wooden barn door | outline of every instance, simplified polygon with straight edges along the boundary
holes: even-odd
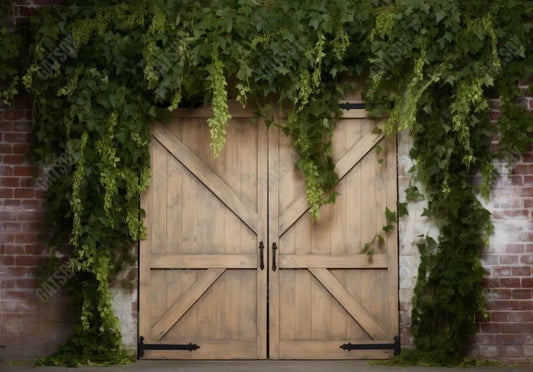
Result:
[[[270,359],[342,359],[385,358],[392,355],[391,349],[367,349],[374,347],[390,347],[398,330],[397,235],[392,230],[371,260],[361,252],[364,243],[370,241],[385,223],[385,208],[395,209],[397,198],[396,152],[395,141],[384,139],[382,135],[371,133],[375,123],[366,119],[364,109],[346,110],[334,133],[332,151],[340,181],[335,189],[340,193],[334,205],[322,206],[319,221],[310,221],[304,183],[301,172],[293,166],[295,160],[289,141],[281,132],[271,128],[269,132],[269,253],[277,262],[275,271],[270,264],[269,337]],[[348,351],[340,347],[346,344],[352,344],[361,349]],[[384,149],[378,156],[377,145]],[[271,246],[275,243],[277,248],[274,253]]]
[[[393,354],[390,347],[398,330],[397,240],[395,231],[390,231],[371,261],[361,251],[363,244],[372,239],[385,223],[385,207],[396,209],[396,143],[372,132],[375,123],[367,119],[364,109],[345,110],[334,134],[333,154],[340,180],[336,188],[339,193],[336,204],[322,207],[319,221],[310,221],[302,174],[294,165],[296,159],[288,139],[274,125],[267,130],[264,123],[252,124],[249,114],[232,104],[232,118],[228,127],[227,145],[218,159],[213,158],[209,145],[209,131],[205,121],[212,113],[206,109],[174,111],[170,125],[155,124],[152,140],[152,184],[141,200],[146,211],[147,239],[141,242],[140,267],[140,354],[144,358],[207,359],[341,359],[385,358]],[[260,245],[264,247],[264,269],[261,269]],[[384,149],[377,154],[377,145]]]
[[[228,127],[227,144],[218,158],[214,158],[209,147],[210,136],[206,120],[213,114],[208,109],[174,111],[170,126],[158,123],[153,128],[151,149],[152,183],[140,201],[147,214],[148,238],[141,241],[140,254],[140,356],[149,359],[234,359],[238,358],[255,359],[266,358],[267,270],[260,270],[259,243],[266,239],[267,207],[267,176],[266,131],[264,123],[252,124],[248,113],[237,108],[232,110],[233,118]]]

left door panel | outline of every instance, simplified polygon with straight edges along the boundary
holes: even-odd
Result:
[[[215,159],[209,147],[210,137],[206,119],[213,113],[207,108],[174,111],[169,124],[155,123],[152,133],[151,156],[152,180],[151,185],[141,199],[148,235],[140,244],[139,336],[143,337],[144,359],[265,359],[266,355],[267,270],[260,270],[260,241],[267,245],[267,176],[266,131],[264,123],[250,124],[250,114],[232,103],[231,108],[232,118],[228,126],[227,143],[220,155]],[[180,346],[190,344],[200,346],[195,351],[181,350]]]

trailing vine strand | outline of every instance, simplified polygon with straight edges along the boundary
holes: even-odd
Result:
[[[129,360],[121,345],[118,321],[112,312],[109,285],[121,268],[136,260],[131,248],[145,233],[137,196],[149,185],[150,124],[166,110],[212,104],[213,116],[208,122],[214,156],[223,149],[229,115],[227,98],[235,98],[264,117],[268,125],[278,125],[289,138],[299,157],[298,165],[304,174],[311,214],[317,218],[322,204],[336,201],[333,187],[338,180],[331,157],[331,137],[338,112],[337,105],[347,89],[356,89],[355,81],[363,81],[364,97],[372,117],[383,118],[387,135],[406,129],[412,138],[413,186],[407,192],[409,200],[423,195],[429,200],[425,213],[440,231],[438,241],[426,237],[419,244],[421,262],[413,303],[413,333],[418,354],[415,358],[426,358],[437,364],[457,363],[473,330],[474,314],[483,309],[483,271],[478,258],[491,230],[490,215],[475,196],[479,190],[486,197],[495,176],[490,145],[493,132],[501,132],[501,150],[517,156],[531,145],[533,117],[519,105],[518,81],[527,81],[533,76],[533,2],[520,0],[437,1],[433,0],[332,0],[292,1],[221,0],[211,1],[159,0],[125,2],[115,0],[68,0],[64,6],[42,8],[27,27],[12,33],[4,16],[0,24],[0,98],[6,102],[25,92],[33,99],[35,112],[33,157],[37,163],[45,165],[68,154],[79,161],[62,177],[55,178],[48,188],[48,211],[53,251],[61,250],[67,241],[72,243],[74,277],[66,287],[80,316],[74,337],[43,364],[120,364]],[[502,116],[497,125],[490,123],[487,110],[490,97],[501,98]],[[287,121],[277,122],[269,109],[274,104],[286,113]],[[485,179],[481,191],[472,182],[472,176],[479,171]],[[390,211],[383,232],[376,234],[377,241],[396,217]],[[5,15],[10,2],[2,2],[0,9]],[[372,254],[371,244],[362,248]]]

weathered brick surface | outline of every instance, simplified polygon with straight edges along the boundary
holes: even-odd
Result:
[[[61,294],[53,295],[43,302],[37,295],[39,284],[36,275],[36,265],[46,256],[45,239],[39,228],[44,211],[44,192],[36,187],[34,176],[39,175],[38,170],[30,164],[27,154],[31,139],[32,112],[29,102],[20,99],[8,108],[0,105],[0,112],[5,117],[0,123],[0,360],[27,360],[48,354],[67,338],[71,331],[72,320],[68,316],[66,299]],[[471,354],[481,358],[498,359],[510,362],[533,362],[533,279],[532,275],[533,257],[533,151],[526,154],[514,164],[508,177],[505,162],[497,163],[502,175],[497,183],[491,201],[486,205],[493,213],[495,229],[490,246],[485,249],[482,262],[488,273],[485,281],[489,319],[478,322],[478,332],[474,339]],[[409,205],[410,215],[400,221],[400,332],[404,346],[412,345],[409,330],[412,293],[416,280],[419,255],[413,242],[418,234],[435,234],[422,215],[424,201]],[[136,338],[137,304],[136,292],[126,292],[114,289],[114,308],[122,322],[124,342],[133,348]],[[63,0],[15,0],[11,9],[13,25],[22,23],[42,5],[61,4]],[[401,199],[409,181],[407,170],[412,166],[408,154],[410,140],[402,133],[399,139],[399,186]],[[491,116],[494,121],[499,117],[498,102],[494,100],[491,104]],[[533,98],[528,98],[524,104],[533,111]],[[497,149],[497,136],[492,147]]]
[[[482,263],[487,272],[485,281],[488,319],[478,318],[478,332],[474,338],[470,355],[480,358],[504,360],[513,363],[533,363],[533,182],[533,148],[509,167],[506,160],[499,160],[495,164],[501,175],[495,185],[493,194],[486,206],[491,212],[494,226],[494,231],[489,245],[483,252]],[[412,243],[417,235],[432,232],[431,227],[421,215],[424,206],[423,202],[409,205],[410,215],[400,222],[400,329],[403,345],[409,347],[413,343],[409,331],[412,293],[417,274],[415,262],[418,263],[419,257],[416,247]],[[408,155],[410,141],[405,135],[401,135],[399,143],[399,180],[400,198],[404,197],[402,193],[408,185],[409,179],[407,171],[412,165]],[[498,100],[490,101],[492,119],[496,120],[500,116]],[[533,97],[523,101],[525,106],[533,110]],[[499,139],[496,135],[492,148],[497,148]]]

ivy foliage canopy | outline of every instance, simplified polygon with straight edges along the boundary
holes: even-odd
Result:
[[[318,217],[321,204],[335,201],[332,189],[338,179],[331,156],[331,140],[339,98],[358,81],[363,81],[364,95],[370,114],[383,120],[387,134],[406,129],[414,140],[411,155],[415,161],[413,186],[406,192],[409,200],[424,194],[429,202],[425,213],[439,229],[439,239],[423,238],[419,245],[422,259],[413,304],[413,332],[417,349],[441,365],[455,362],[473,331],[474,314],[483,309],[482,268],[478,257],[491,229],[489,212],[478,201],[472,175],[480,171],[484,180],[480,191],[487,196],[495,174],[492,164],[491,137],[496,130],[501,131],[501,149],[515,155],[529,147],[533,133],[533,119],[518,103],[518,82],[531,78],[533,62],[533,1],[509,0],[440,1],[432,0],[315,0],[302,2],[290,0],[217,0],[213,1],[149,0],[124,1],[70,0],[64,6],[44,8],[32,18],[27,37],[9,31],[6,24],[0,24],[1,55],[0,79],[6,82],[1,98],[7,101],[24,88],[33,98],[35,113],[35,143],[32,151],[36,161],[46,165],[67,154],[75,164],[48,186],[48,217],[55,247],[62,247],[67,239],[73,247],[72,267],[77,274],[69,287],[81,319],[73,339],[45,363],[69,364],[120,363],[128,360],[120,343],[119,325],[111,310],[109,283],[124,264],[135,261],[130,247],[145,234],[137,198],[150,181],[150,124],[170,109],[212,104],[214,115],[208,122],[214,156],[223,149],[229,116],[228,96],[255,110],[270,125],[277,125],[288,135],[301,160],[297,164],[304,174],[311,214]],[[501,97],[502,117],[497,125],[489,123],[488,110],[490,97]],[[288,119],[278,123],[270,108],[275,107]],[[13,67],[23,54],[30,57],[19,69]]]

